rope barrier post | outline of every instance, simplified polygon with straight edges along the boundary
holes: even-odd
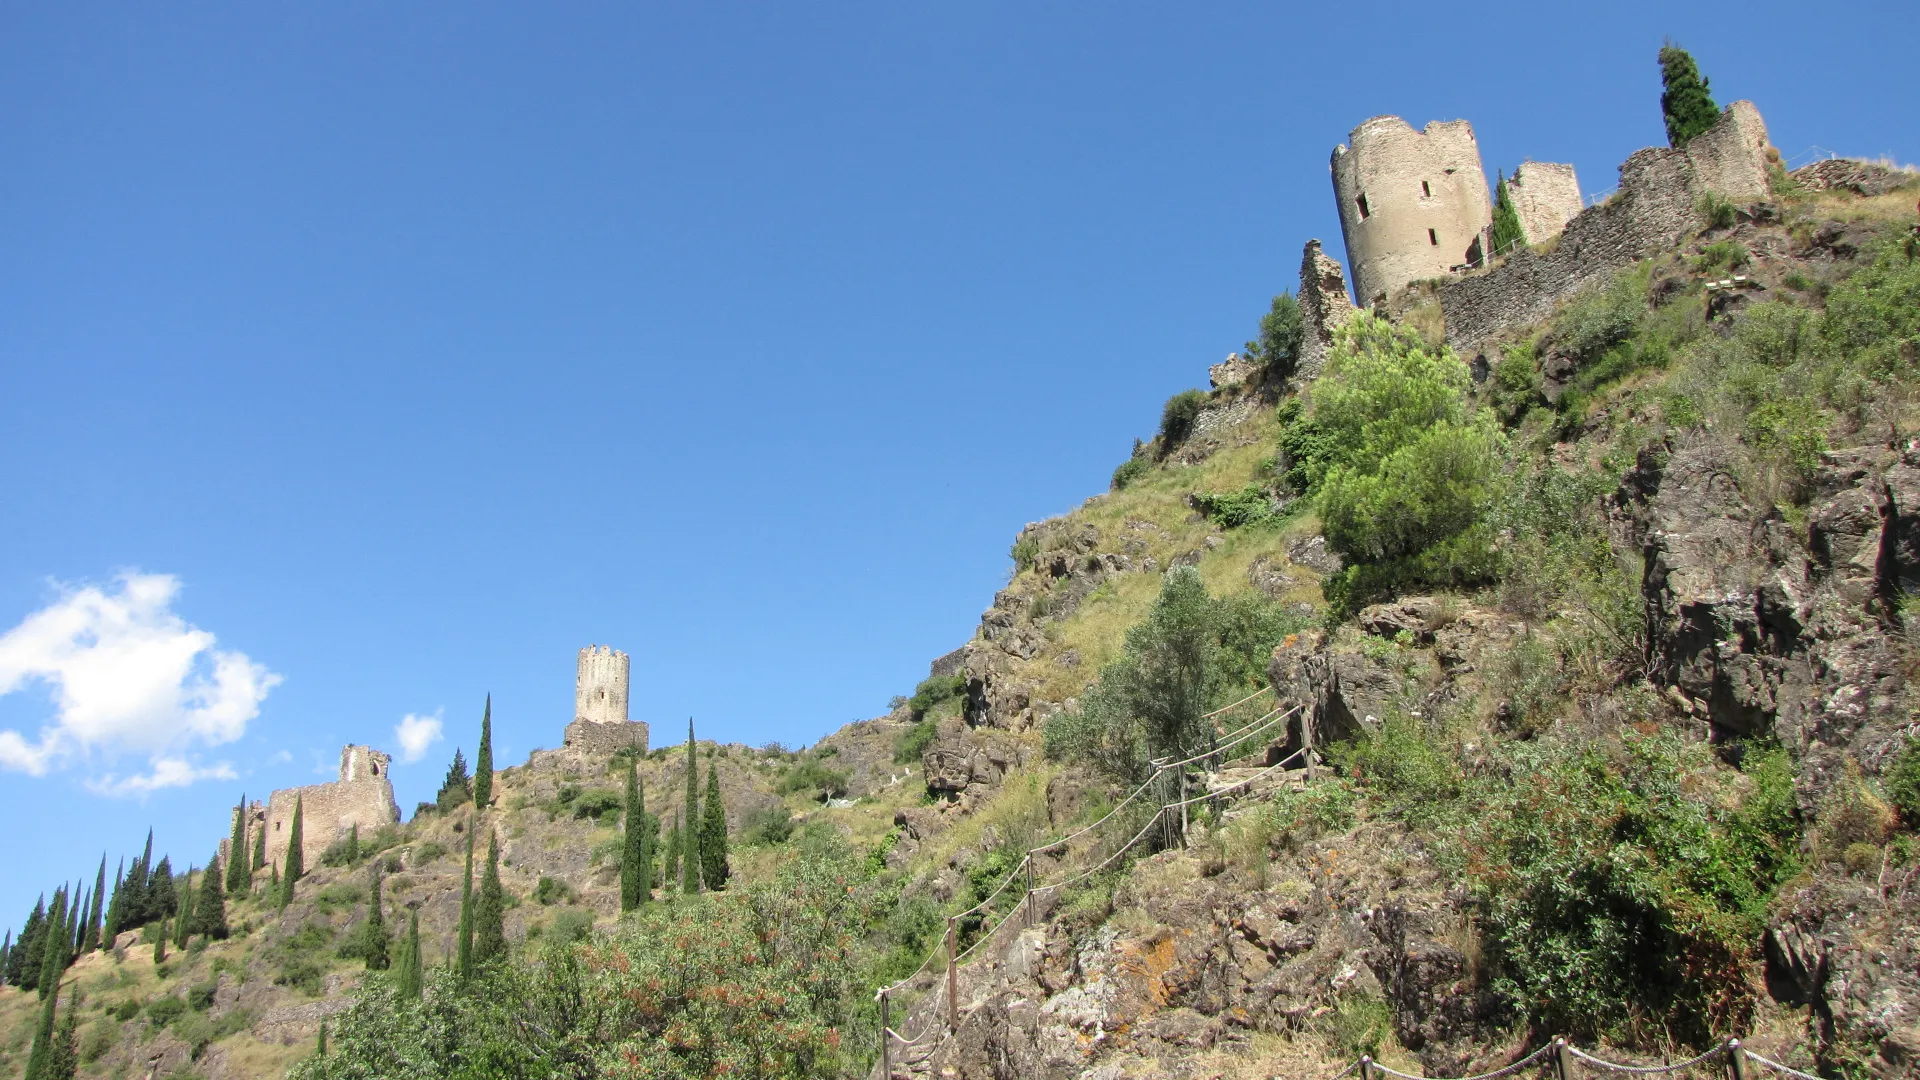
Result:
[[[1375,1080],[1372,1057],[1364,1054],[1359,1061],[1359,1073],[1361,1080]]]
[[[1315,763],[1315,750],[1311,717],[1302,711],[1300,719],[1301,740],[1305,762],[1305,781],[1310,787],[1316,778]]]
[[[1026,914],[1025,925],[1027,929],[1031,929],[1035,922],[1032,854],[1030,851],[1023,859],[1023,863],[1025,870],[1025,883],[1026,893],[1025,898]]]
[[[947,1007],[949,1032],[957,1031],[957,977],[956,954],[956,917],[949,916],[947,920],[946,943]]]
[[[1187,783],[1185,767],[1178,770],[1178,790],[1180,802],[1180,846],[1186,847],[1189,826],[1187,800]]]
[[[1562,1037],[1557,1037],[1552,1046],[1551,1058],[1555,1076],[1555,1080],[1571,1080],[1572,1066],[1571,1057],[1566,1039]]]
[[[890,1025],[889,990],[883,989],[879,994],[880,1014],[880,1049],[881,1075],[884,1080],[892,1080],[893,1076],[890,1061]]]
[[[1728,1066],[1731,1080],[1747,1080],[1747,1070],[1746,1053],[1738,1038],[1727,1041]]]

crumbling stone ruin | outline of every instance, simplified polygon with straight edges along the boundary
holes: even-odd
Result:
[[[1303,252],[1298,297],[1304,330],[1295,370],[1295,378],[1304,383],[1317,378],[1322,372],[1332,344],[1334,331],[1350,319],[1355,310],[1349,299],[1343,270],[1339,262],[1324,254],[1319,239],[1307,241]]]
[[[364,745],[347,745],[341,752],[339,781],[273,791],[264,813],[268,862],[278,864],[284,861],[296,803],[300,804],[302,815],[302,856],[305,866],[316,866],[325,849],[356,825],[365,833],[382,826],[396,824],[401,820],[389,776],[390,756]]]
[[[1505,262],[1484,273],[1465,275],[1443,283],[1439,290],[1448,343],[1464,353],[1506,329],[1528,324],[1548,316],[1562,300],[1638,260],[1670,247],[1676,240],[1704,224],[1701,207],[1705,196],[1713,195],[1741,205],[1764,199],[1770,192],[1767,170],[1770,148],[1764,121],[1751,101],[1739,101],[1729,105],[1716,125],[1681,148],[1659,147],[1637,151],[1620,167],[1621,181],[1617,192],[1603,203],[1581,211],[1568,222],[1552,250],[1517,249]]]
[[[1434,121],[1418,132],[1398,116],[1377,116],[1352,129],[1348,143],[1335,147],[1330,165],[1347,252],[1360,302],[1370,305],[1387,299],[1412,282],[1442,277],[1484,264],[1491,251],[1492,203],[1473,129],[1468,121]],[[1520,213],[1529,244],[1550,239],[1580,208],[1580,195],[1572,166],[1529,162],[1515,173],[1527,191],[1527,208]]]
[[[567,748],[595,753],[611,753],[624,748],[634,748],[643,753],[648,749],[648,725],[628,720],[630,661],[628,654],[608,646],[591,645],[578,651],[575,718],[565,730],[564,744]]]

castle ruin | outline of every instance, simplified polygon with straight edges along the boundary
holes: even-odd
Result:
[[[356,825],[364,832],[401,821],[389,776],[390,756],[364,745],[348,745],[342,749],[338,781],[273,791],[260,821],[265,827],[268,863],[283,866],[296,805],[300,805],[302,817],[302,860],[307,867],[317,866],[324,850]]]
[[[1397,116],[1376,116],[1362,123],[1332,152],[1331,171],[1345,244],[1358,298],[1363,305],[1378,304],[1413,282],[1443,277],[1485,264],[1491,251],[1492,204],[1473,127],[1466,120],[1432,121],[1419,131]],[[1527,162],[1509,185],[1529,244],[1550,239],[1581,207],[1573,166]],[[1527,209],[1520,210],[1514,184],[1526,189]]]
[[[628,711],[630,672],[629,655],[608,646],[591,645],[580,650],[577,662],[575,719],[565,730],[564,743],[567,748],[599,753],[608,753],[630,747],[645,753],[648,745],[648,726],[644,723],[630,721]]]

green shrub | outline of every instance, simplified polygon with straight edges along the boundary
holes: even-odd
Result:
[[[307,956],[296,956],[284,959],[274,973],[272,980],[274,984],[298,990],[310,996],[316,995],[321,991],[325,970],[319,962]]]
[[[1709,245],[1703,249],[1701,255],[1695,260],[1694,267],[1697,272],[1710,273],[1723,267],[1730,270],[1738,270],[1747,266],[1750,260],[1750,253],[1744,245],[1732,240],[1724,240]]]
[[[1892,806],[1909,829],[1920,828],[1920,739],[1908,735],[1904,745],[1883,774],[1882,785]]]
[[[1261,319],[1257,338],[1244,344],[1243,352],[1246,359],[1264,368],[1269,380],[1289,378],[1294,372],[1304,335],[1304,322],[1298,302],[1292,294],[1284,292],[1273,298],[1269,310]]]
[[[957,674],[949,676],[931,676],[918,684],[913,695],[908,700],[908,708],[913,719],[918,721],[937,711],[941,711],[941,706],[951,703],[955,708],[948,711],[957,713],[966,696],[966,678],[962,675]],[[823,754],[833,748],[823,748]]]
[[[425,840],[413,846],[411,854],[412,863],[416,866],[427,866],[445,854],[447,849],[440,843],[430,840]]]
[[[1197,419],[1207,400],[1206,393],[1196,389],[1189,389],[1173,396],[1164,404],[1159,431],[1159,452],[1161,457],[1166,457],[1188,438]]]
[[[1372,994],[1347,993],[1340,997],[1326,1022],[1329,1039],[1350,1057],[1377,1055],[1392,1033],[1392,1010],[1384,1000]]]
[[[217,981],[204,982],[188,988],[186,1000],[190,1008],[196,1011],[204,1011],[211,1007],[218,989]]]
[[[793,833],[793,823],[790,815],[783,806],[757,807],[747,812],[740,820],[738,837],[741,844],[750,845],[775,845],[785,843]]]
[[[1115,491],[1121,491],[1151,471],[1152,463],[1149,459],[1137,453],[1115,468],[1110,481],[1110,488]]]
[[[1017,572],[1023,572],[1032,568],[1039,554],[1039,541],[1031,535],[1022,533],[1016,540],[1011,549],[1010,554]]]
[[[1329,757],[1361,788],[1386,796],[1391,803],[1416,817],[1456,796],[1461,780],[1458,768],[1429,727],[1419,719],[1393,713],[1368,737],[1329,747]]]
[[[578,908],[565,908],[555,913],[545,935],[549,941],[565,944],[584,940],[591,935],[595,919],[591,911]]]
[[[776,785],[776,790],[782,795],[800,792],[810,792],[814,798],[823,801],[832,798],[844,796],[848,788],[849,778],[846,773],[829,767],[816,756],[807,756],[789,766]]]
[[[141,1006],[139,1002],[132,999],[128,999],[119,1003],[110,1010],[110,1014],[118,1021],[123,1023],[131,1020],[141,1012]]]
[[[572,888],[565,883],[548,876],[541,876],[532,893],[533,900],[543,906],[550,906],[557,903],[570,903],[574,894]]]
[[[898,764],[918,763],[937,735],[937,722],[931,719],[923,719],[897,734],[893,746],[893,761]]]
[[[121,1032],[104,1016],[90,1025],[80,1047],[80,1059],[83,1064],[91,1064],[99,1060],[118,1043]]]
[[[176,1019],[188,1011],[188,1004],[178,997],[162,997],[149,1002],[145,1008],[145,1012],[150,1023],[156,1029],[168,1026]]]
[[[1723,195],[1717,192],[1709,191],[1702,194],[1696,202],[1696,211],[1709,230],[1718,230],[1730,228],[1737,219],[1737,207]]]
[[[365,901],[368,895],[365,886],[349,881],[340,881],[327,885],[314,894],[314,903],[320,912],[330,914],[337,911],[351,908]]]
[[[624,805],[624,797],[622,793],[607,789],[594,789],[580,793],[571,803],[571,812],[575,819],[592,819],[597,822],[611,814],[616,820]]]
[[[1233,492],[1195,492],[1191,497],[1193,504],[1204,516],[1227,529],[1273,521],[1279,518],[1272,493],[1262,484],[1255,482]]]

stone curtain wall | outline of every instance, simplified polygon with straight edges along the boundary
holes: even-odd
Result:
[[[576,718],[599,723],[625,723],[628,719],[628,701],[630,662],[627,654],[605,646],[589,646],[579,651],[576,687]]]
[[[643,754],[649,749],[649,728],[645,722],[609,723],[578,718],[565,729],[562,743],[567,749],[591,755],[606,756],[623,749],[632,748]]]
[[[1366,121],[1351,131],[1348,144],[1335,147],[1331,162],[1333,182],[1357,294],[1363,306],[1414,281],[1448,275],[1452,267],[1474,261],[1484,246],[1483,233],[1491,222],[1491,203],[1475,136],[1468,121],[1430,122],[1419,132],[1397,116],[1379,116]]]
[[[1583,210],[1583,202],[1573,165],[1527,161],[1518,167],[1508,182],[1508,190],[1528,244],[1540,244],[1560,234],[1569,222]]]
[[[1544,252],[1522,248],[1494,270],[1442,283],[1440,293],[1448,344],[1460,351],[1476,348],[1504,330],[1546,318],[1563,299],[1666,247],[1703,224],[1696,204],[1701,196],[1711,190],[1740,204],[1764,198],[1769,192],[1765,168],[1767,141],[1764,124],[1751,102],[1741,101],[1729,106],[1716,126],[1692,141],[1685,150],[1662,147],[1637,150],[1621,167],[1621,187],[1606,203],[1582,211],[1568,224],[1554,248]]]
[[[267,858],[270,864],[283,865],[296,801],[302,808],[303,861],[309,868],[319,865],[320,856],[331,843],[357,824],[364,834],[385,825],[399,823],[400,817],[387,771],[388,756],[364,746],[349,746],[342,750],[341,781],[273,791],[266,808]],[[347,777],[350,771],[356,774],[350,781]]]
[[[1319,377],[1331,347],[1333,332],[1351,318],[1355,310],[1348,296],[1344,274],[1339,262],[1324,254],[1320,240],[1308,240],[1304,248],[1298,295],[1303,324],[1302,341],[1294,372],[1295,383],[1303,385]]]

